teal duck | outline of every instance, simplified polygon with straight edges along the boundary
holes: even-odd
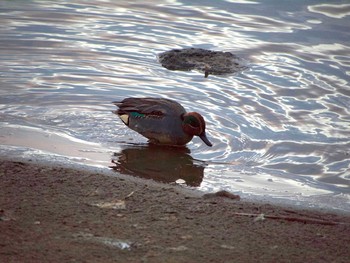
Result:
[[[199,136],[206,145],[212,146],[211,142],[207,139],[205,131],[205,122],[203,117],[197,112],[188,112],[178,103],[172,100],[161,98],[127,98],[119,102],[113,102],[119,109],[112,112],[118,115],[125,125],[149,139],[149,142],[155,144],[176,145],[180,146],[185,144],[192,140],[193,136]]]

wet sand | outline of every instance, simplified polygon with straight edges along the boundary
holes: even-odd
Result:
[[[2,159],[0,165],[0,262],[350,262],[350,216],[321,211],[307,210],[242,201],[230,195],[203,195],[195,191],[190,191],[178,186],[162,185],[151,181],[120,176],[109,176],[90,171],[18,161],[11,161]]]

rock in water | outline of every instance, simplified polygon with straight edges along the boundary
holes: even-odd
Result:
[[[206,78],[210,74],[217,75],[230,74],[238,72],[243,70],[247,68],[246,63],[242,59],[235,55],[230,52],[217,51],[213,51],[204,49],[196,48],[191,48],[187,49],[175,49],[161,53],[158,56],[159,61],[162,65],[164,67],[170,70],[181,70],[185,71],[196,70],[204,72]]]

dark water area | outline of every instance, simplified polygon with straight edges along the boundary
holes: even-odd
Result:
[[[0,154],[58,160],[114,169],[122,173],[156,179],[165,182],[173,182],[180,178],[189,185],[205,191],[228,190],[249,197],[281,199],[296,203],[305,201],[312,205],[350,211],[350,5],[345,1],[301,1],[287,2],[275,1],[152,1],[148,3],[139,1],[0,1]],[[196,138],[182,150],[152,148],[146,139],[129,129],[111,112],[115,108],[110,102],[132,96],[169,98],[180,102],[187,110],[200,112],[207,121],[207,135],[214,146],[209,148]],[[160,65],[156,55],[171,49],[191,47],[231,52],[246,61],[247,69],[234,74],[204,77],[200,71],[170,71]]]

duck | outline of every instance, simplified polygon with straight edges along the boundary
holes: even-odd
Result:
[[[205,129],[206,125],[204,118],[198,112],[186,112],[185,108],[179,103],[173,100],[162,98],[157,98],[149,97],[143,98],[129,97],[131,98],[126,98],[121,101],[117,101],[111,102],[119,108],[112,113],[118,115],[122,122],[128,127],[149,139],[149,143],[161,145],[183,146],[190,142],[194,136],[198,136],[207,146],[211,147],[212,143],[207,138]]]

